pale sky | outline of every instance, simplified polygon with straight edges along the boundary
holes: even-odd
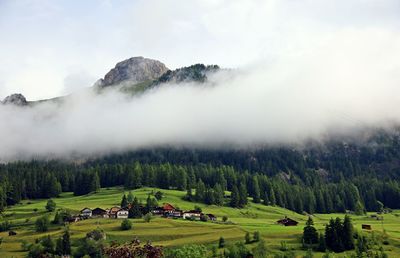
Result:
[[[350,41],[352,33],[342,33],[363,31],[366,40],[380,37],[381,33],[388,33],[396,38],[400,32],[400,0],[267,0],[263,1],[251,0],[195,0],[191,1],[165,0],[129,0],[125,1],[87,0],[83,1],[61,0],[0,0],[0,100],[11,93],[21,93],[31,100],[53,97],[71,92],[90,86],[112,68],[117,62],[133,56],[143,56],[160,60],[170,68],[174,68],[195,63],[218,64],[225,67],[244,67],[253,65],[259,62],[270,62],[283,56],[294,56],[313,51],[314,47],[323,44],[338,35],[348,35]],[[388,49],[381,49],[382,53],[389,54]]]

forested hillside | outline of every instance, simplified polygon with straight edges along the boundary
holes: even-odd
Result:
[[[42,161],[18,162],[0,165],[1,186],[0,191],[1,208],[18,203],[23,198],[47,198],[56,196],[65,191],[72,191],[77,195],[83,195],[103,187],[123,185],[127,188],[139,188],[143,186],[151,186],[174,189],[187,190],[187,199],[210,204],[223,205],[222,199],[225,191],[232,191],[230,205],[234,207],[244,207],[251,196],[251,201],[281,206],[298,212],[321,213],[352,211],[362,214],[365,210],[377,211],[385,207],[394,209],[400,208],[399,163],[400,141],[396,131],[389,132],[378,131],[366,141],[356,142],[331,141],[324,144],[311,143],[309,147],[298,148],[280,147],[265,147],[254,150],[216,150],[179,148],[157,148],[112,155],[80,163],[63,161]]]

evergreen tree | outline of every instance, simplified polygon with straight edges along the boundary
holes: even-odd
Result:
[[[243,183],[241,183],[239,189],[239,207],[245,207],[247,204],[247,192],[246,185]]]
[[[245,244],[247,244],[251,243],[250,233],[248,232],[246,232],[245,237]]]
[[[127,196],[127,202],[131,204],[133,202],[134,198],[134,197],[131,191],[130,190]]]
[[[264,194],[263,201],[264,206],[265,205],[269,205],[270,203],[269,199],[268,194],[266,191]]]
[[[100,181],[99,176],[97,172],[93,172],[92,175],[90,190],[90,192],[97,192],[99,191],[101,186],[100,185]]]
[[[50,198],[47,202],[45,207],[48,212],[50,212],[54,211],[56,207],[56,203],[51,199]]]
[[[143,216],[142,212],[140,208],[140,203],[139,201],[135,196],[134,199],[129,210],[128,217],[131,218],[141,218]]]
[[[70,235],[69,230],[70,229],[66,228],[63,233],[62,237],[57,240],[56,249],[56,254],[60,255],[61,256],[66,256],[71,254],[71,250]]]
[[[202,180],[200,178],[199,181],[198,181],[196,190],[195,195],[195,199],[196,201],[203,202],[205,198],[205,190],[206,192],[205,186]]]
[[[49,254],[53,254],[55,250],[55,245],[53,241],[50,236],[51,235],[48,235],[43,238],[42,238],[40,242],[43,247],[43,252]]]
[[[224,248],[225,246],[225,241],[223,237],[221,236],[219,240],[218,247],[220,248]]]
[[[354,249],[354,240],[353,236],[354,232],[353,227],[351,220],[351,218],[347,215],[346,215],[343,222],[343,230],[342,239],[343,245],[345,250],[350,250]]]
[[[270,190],[269,195],[269,199],[272,206],[275,206],[276,204],[276,198],[275,193],[273,188],[272,187],[268,190]]]
[[[318,246],[317,250],[321,252],[325,252],[326,250],[326,246],[325,237],[322,233],[319,235]]]
[[[216,183],[213,189],[214,197],[214,204],[219,205],[217,206],[222,206],[224,203],[224,192],[220,184]]]
[[[231,194],[230,206],[235,208],[239,207],[240,202],[239,197],[240,199],[238,188],[234,184]]]
[[[313,220],[312,219],[310,215],[306,223],[306,227],[304,227],[303,234],[303,244],[306,245],[313,245],[318,243],[318,233],[314,226]]]
[[[121,208],[127,208],[128,206],[128,201],[126,195],[124,194],[121,201]]]
[[[259,182],[256,176],[253,176],[253,180],[252,184],[253,190],[252,188],[253,196],[252,194],[253,200],[253,202],[258,203],[260,203],[261,199],[260,198],[260,191]]]

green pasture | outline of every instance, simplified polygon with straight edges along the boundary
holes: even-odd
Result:
[[[137,237],[142,241],[150,240],[155,244],[167,247],[181,246],[187,244],[201,244],[210,245],[217,244],[219,238],[223,236],[228,244],[236,241],[243,240],[246,231],[250,232],[259,231],[266,242],[271,253],[279,252],[282,240],[300,256],[305,253],[301,248],[300,239],[307,216],[293,212],[283,208],[251,203],[244,209],[237,209],[228,207],[208,206],[203,204],[188,202],[182,199],[186,192],[171,190],[162,190],[154,188],[141,188],[131,192],[144,202],[149,194],[159,190],[164,193],[164,197],[158,204],[167,202],[184,210],[193,209],[195,205],[202,207],[203,212],[215,214],[218,218],[218,223],[208,222],[196,222],[179,219],[170,219],[155,217],[150,223],[146,223],[141,219],[133,219],[133,229],[126,231],[121,231],[119,227],[122,220],[112,219],[90,219],[70,224],[71,239],[75,240],[84,237],[86,233],[98,227],[104,230],[107,235],[107,242],[115,241],[123,243]],[[21,241],[33,242],[38,238],[48,235],[60,236],[64,227],[52,225],[49,231],[45,233],[35,233],[34,223],[37,217],[48,215],[52,221],[55,212],[50,213],[46,212],[45,207],[47,200],[26,200],[21,203],[7,209],[0,218],[0,222],[7,220],[11,222],[13,226],[12,230],[17,232],[17,236],[8,236],[8,232],[0,232],[3,242],[0,247],[0,257],[20,257],[26,254],[21,248]],[[360,216],[351,215],[356,229],[361,232],[361,224],[368,224],[372,225],[372,231],[363,233],[368,234],[374,234],[378,237],[385,235],[390,244],[383,247],[390,257],[400,257],[400,210],[392,213],[383,215],[383,222],[370,217],[371,214]],[[64,193],[58,198],[53,199],[57,204],[57,209],[61,208],[68,209],[75,213],[86,207],[93,208],[100,207],[104,209],[119,205],[123,194],[128,192],[122,188],[103,188],[100,192],[82,196],[75,196],[71,193]],[[325,224],[333,217],[344,217],[344,214],[314,214],[315,227],[322,232]],[[292,227],[286,227],[276,224],[276,220],[287,216],[298,221],[300,225]],[[225,224],[220,221],[224,215],[228,216],[230,223]],[[339,254],[334,257],[344,257],[345,254]],[[316,253],[316,257],[320,257],[322,253]]]

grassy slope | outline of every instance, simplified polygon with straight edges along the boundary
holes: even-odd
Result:
[[[97,227],[104,229],[107,234],[107,241],[125,242],[137,236],[143,241],[150,240],[157,244],[167,246],[176,246],[193,243],[216,244],[220,236],[224,237],[228,242],[242,240],[246,231],[252,232],[256,230],[260,231],[262,236],[267,242],[268,248],[273,252],[279,251],[280,241],[287,241],[288,245],[298,250],[300,249],[299,240],[307,217],[282,208],[251,203],[247,209],[237,209],[197,204],[203,208],[203,212],[217,214],[219,221],[223,215],[227,215],[234,225],[224,225],[208,222],[192,222],[188,221],[157,218],[149,223],[144,223],[141,219],[135,220],[133,229],[128,231],[119,230],[121,220],[109,219],[93,219],[71,224],[70,228],[73,240],[84,236],[87,232]],[[5,238],[0,248],[0,257],[19,257],[24,255],[20,246],[21,239],[32,243],[37,238],[47,235],[61,235],[62,227],[53,225],[48,233],[34,233],[34,222],[36,218],[46,213],[44,207],[47,200],[35,200],[33,201],[25,201],[21,204],[8,209],[0,220],[8,219],[16,226],[15,230],[19,235],[9,237],[7,232],[0,233],[0,237]],[[97,207],[106,208],[119,204],[124,190],[120,188],[113,188],[109,189],[102,189],[99,193],[76,197],[69,193],[64,193],[60,198],[56,198],[57,208],[63,207],[76,212],[85,207],[93,208]],[[392,258],[400,255],[400,218],[394,214],[384,214],[384,227],[392,245],[384,247]],[[181,200],[185,192],[170,190],[162,190],[166,197],[160,202],[168,202],[182,209],[192,209],[195,204]],[[371,224],[375,232],[382,232],[382,222],[371,219],[366,216],[354,216],[353,218],[356,229],[360,230],[361,224]],[[343,217],[343,214],[316,214],[315,223],[318,229],[323,230],[324,226],[331,217]],[[275,221],[286,215],[299,221],[299,226],[293,227],[286,227],[275,224]],[[148,193],[154,188],[144,188],[133,191],[134,195],[145,201]],[[53,213],[49,218],[53,219]],[[300,255],[303,251],[297,251]],[[34,212],[35,207],[38,211]]]

